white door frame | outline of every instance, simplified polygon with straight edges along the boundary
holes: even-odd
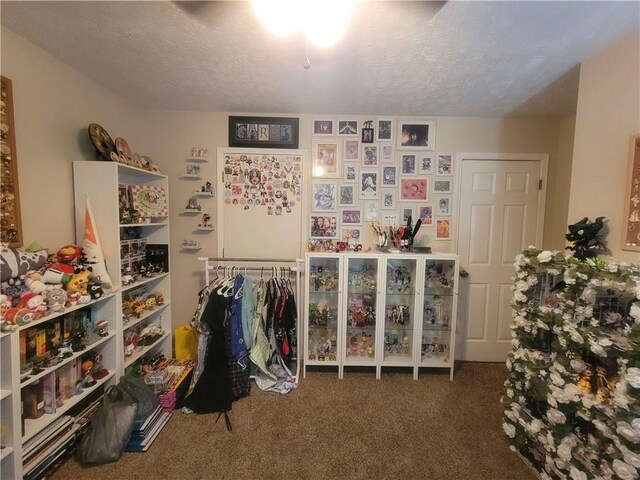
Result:
[[[547,182],[549,154],[485,153],[462,152],[456,155],[455,190],[455,197],[454,218],[458,225],[463,221],[460,214],[461,200],[463,193],[460,184],[462,177],[463,162],[468,161],[540,161],[540,177],[543,186],[539,189],[537,220],[538,226],[535,243],[538,248],[542,248],[544,233],[544,224],[547,189]],[[459,288],[459,298],[457,330],[456,335],[456,360],[462,360],[461,355],[466,355],[466,331],[468,327],[468,318],[459,318],[466,315],[467,310],[466,305],[468,301],[466,289]],[[455,251],[459,253],[460,234],[457,234],[455,239]],[[466,265],[460,263],[460,270],[464,269]],[[467,282],[459,281],[460,287]],[[456,234],[459,230],[459,225],[455,229]]]

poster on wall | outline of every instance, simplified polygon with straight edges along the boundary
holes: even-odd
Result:
[[[640,251],[640,134],[631,137],[630,144],[629,162],[627,182],[627,194],[625,197],[625,213],[623,239],[622,249],[632,251]]]
[[[218,224],[223,236],[219,246],[219,256],[250,257],[263,256],[267,258],[298,258],[301,248],[302,212],[303,151],[267,151],[243,149],[221,148],[218,151],[218,167],[222,172],[222,186],[223,198],[218,207]],[[335,209],[335,197],[332,202]]]
[[[11,79],[1,76],[1,118],[2,132],[0,144],[0,155],[3,167],[1,173],[0,183],[2,184],[2,200],[0,212],[2,220],[0,241],[12,247],[20,247],[23,243],[18,186],[18,177],[14,123]]]

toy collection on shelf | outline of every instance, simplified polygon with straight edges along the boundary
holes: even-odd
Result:
[[[309,360],[332,361],[337,360],[337,340],[338,314],[335,297],[331,302],[322,297],[329,295],[334,297],[338,294],[339,278],[338,273],[330,260],[320,265],[310,265],[309,291],[310,295],[308,329],[309,327]]]
[[[202,217],[200,221],[193,229],[193,233],[211,232],[215,229],[211,221],[211,215],[208,213],[203,213],[202,207],[199,203],[198,197],[213,197],[213,186],[210,181],[206,181],[204,185],[199,189],[188,199],[183,212],[185,214],[197,214],[202,213]],[[207,162],[206,157],[208,151],[206,148],[194,147],[191,150],[191,155],[187,158],[187,162]],[[201,168],[197,163],[188,163],[186,173],[180,177],[186,179],[200,178]],[[200,241],[191,239],[184,239],[181,245],[181,250],[199,250],[202,246]]]
[[[505,413],[503,428],[510,439],[513,449],[521,453],[545,479],[638,479],[640,466],[640,267],[594,257],[602,245],[592,237],[602,226],[601,222],[588,223],[585,218],[581,226],[570,230],[571,252],[543,251],[530,247],[516,257],[513,293],[514,320],[511,327],[513,348],[507,359],[509,375],[502,401]]]
[[[169,216],[165,189],[161,187],[146,185],[129,185],[121,184],[118,186],[119,192],[119,215],[121,224],[137,224],[160,223],[165,222]]]
[[[168,264],[168,249],[167,245],[161,244],[148,244],[146,238],[141,237],[143,231],[138,227],[123,227],[121,230],[120,250],[121,268],[121,282],[124,287],[147,278],[151,278],[166,273]]]
[[[365,356],[373,358],[375,354],[376,295],[377,277],[377,272],[375,268],[375,260],[364,258],[349,263],[347,282],[347,315],[346,356],[351,357]]]
[[[440,359],[448,361],[449,357],[449,346],[446,339],[450,337],[452,310],[454,278],[453,265],[440,262],[427,262],[426,267],[424,291],[423,330],[421,349],[422,359]]]

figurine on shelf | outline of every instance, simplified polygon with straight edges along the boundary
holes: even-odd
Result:
[[[202,217],[202,221],[201,222],[198,226],[201,228],[212,228],[213,226],[211,223],[211,218],[210,214],[204,213]]]
[[[198,165],[193,165],[189,164],[191,165],[187,165],[187,175],[199,175],[200,173],[200,166]]]
[[[96,322],[97,335],[101,337],[105,337],[109,335],[109,333],[107,329],[108,324],[108,320],[102,319]]]
[[[201,187],[201,192],[204,193],[208,193],[213,194],[213,187],[211,182],[209,181],[207,181],[204,186]]]
[[[196,197],[191,197],[188,201],[186,206],[185,209],[188,210],[195,210],[199,211],[201,210],[201,206],[199,205]]]

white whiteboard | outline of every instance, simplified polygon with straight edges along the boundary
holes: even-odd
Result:
[[[217,149],[218,194],[217,221],[219,234],[218,241],[218,256],[229,258],[250,258],[291,259],[300,258],[303,232],[303,192],[305,152],[300,150],[276,149],[247,149],[230,147]]]

